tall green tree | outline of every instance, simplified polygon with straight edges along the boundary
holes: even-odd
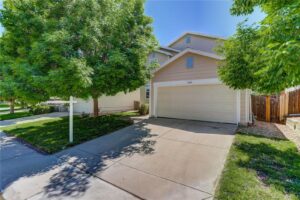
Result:
[[[44,89],[50,95],[66,98],[71,95],[78,97],[92,97],[94,102],[94,115],[98,116],[98,98],[102,95],[114,95],[119,92],[128,92],[136,89],[145,83],[150,76],[151,66],[147,66],[147,55],[155,48],[157,44],[152,32],[151,19],[144,15],[144,0],[73,0],[51,1],[28,0],[24,1],[18,0],[7,0],[3,3],[5,9],[1,11],[2,15],[1,20],[7,31],[19,38],[23,36],[28,41],[18,47],[23,53],[21,67],[32,74],[30,78],[32,82]]]
[[[23,70],[27,68],[22,68],[18,59],[20,54],[18,51],[18,41],[13,38],[8,32],[5,32],[0,39],[0,98],[10,102],[10,113],[14,113],[14,106],[16,100],[21,101],[25,101],[31,103],[36,103],[40,101],[45,100],[48,98],[44,91],[32,82],[30,77],[31,73]]]
[[[219,48],[219,52],[225,56],[226,61],[220,64],[219,73],[222,80],[228,85],[236,89],[242,89],[249,88],[255,91],[266,94],[279,92],[289,87],[295,86],[300,84],[300,0],[263,0],[265,1],[255,0],[245,1],[241,0],[235,0],[231,10],[232,15],[246,15],[252,13],[255,7],[258,5],[267,16],[257,25],[252,25],[240,24],[235,35],[225,41],[224,46]]]
[[[0,37],[0,99],[3,100],[10,102],[10,113],[14,113],[14,104],[16,97],[15,86],[14,82],[11,77],[11,73],[8,67],[7,66],[8,62],[5,60],[7,60],[7,56],[5,56],[4,51],[4,35],[1,39]]]
[[[8,76],[5,76],[7,75],[3,73],[3,69],[1,72],[0,81],[0,99],[3,100],[8,101],[10,104],[10,113],[14,113],[14,108],[16,96],[14,81],[8,78]]]

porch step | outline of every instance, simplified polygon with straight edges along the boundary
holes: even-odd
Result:
[[[293,130],[295,133],[299,133],[300,135],[300,117],[288,117],[286,121],[286,126]]]

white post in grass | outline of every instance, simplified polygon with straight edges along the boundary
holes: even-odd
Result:
[[[73,96],[70,96],[70,97],[69,101],[55,100],[46,101],[45,103],[49,105],[64,104],[69,104],[69,142],[72,143],[73,141],[73,104],[78,102],[73,100]]]
[[[73,100],[73,96],[70,96],[69,105],[69,142],[72,143],[73,141],[73,105],[74,101]]]

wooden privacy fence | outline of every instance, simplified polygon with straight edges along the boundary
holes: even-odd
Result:
[[[300,112],[300,89],[297,90],[289,92],[288,101],[288,114],[299,114]]]
[[[274,122],[280,122],[280,97],[276,95],[268,96],[258,96],[252,95],[251,97],[252,107],[252,111],[257,120],[261,121]]]
[[[288,115],[293,114],[300,114],[300,89],[289,92],[282,92],[281,94],[277,95],[266,96],[262,95],[253,95],[251,96],[252,108],[252,112],[256,119],[260,121],[275,122],[283,122]]]

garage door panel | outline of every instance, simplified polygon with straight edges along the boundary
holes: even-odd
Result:
[[[157,109],[157,115],[160,117],[166,117],[186,119],[190,119],[221,122],[236,123],[236,92],[223,85],[196,85],[194,86],[166,87],[158,88]]]

